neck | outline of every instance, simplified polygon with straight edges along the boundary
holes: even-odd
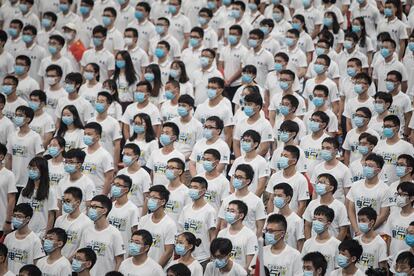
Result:
[[[213,65],[209,65],[204,68],[202,68],[203,73],[204,72],[208,71],[211,67]]]
[[[79,217],[81,213],[79,208],[80,207],[76,208],[73,212],[68,215],[69,218],[73,220],[74,219],[78,218]]]
[[[106,218],[106,216],[102,216],[102,217],[98,219],[95,223],[95,229],[99,231],[102,230],[106,229],[107,228],[109,224]]]
[[[320,74],[316,75],[315,79],[319,81],[322,81],[327,79],[326,74],[324,73],[322,74]]]
[[[286,203],[280,210],[279,208],[279,213],[283,215],[285,217],[289,216],[292,212],[289,206],[289,203]]]
[[[323,134],[323,130],[320,130],[316,132],[312,132],[312,138],[317,139],[319,139]]]
[[[69,178],[71,181],[75,181],[81,178],[82,176],[82,172],[80,171],[76,171],[76,172],[69,175]]]
[[[90,276],[89,270],[86,269],[81,272],[77,274],[80,276]]]
[[[292,165],[288,167],[283,170],[283,175],[287,177],[289,177],[293,176],[296,172],[296,167],[293,165]]]
[[[205,171],[207,172],[205,173],[207,177],[208,178],[210,179],[215,178],[220,175],[220,174],[216,168],[215,168],[210,172]]]
[[[170,181],[169,186],[175,188],[180,186],[181,184],[180,178],[178,177],[177,176],[174,180]]]
[[[402,206],[401,214],[411,214],[413,211],[414,210],[413,207],[411,203],[408,204],[403,207]]]
[[[283,239],[280,239],[278,242],[271,246],[271,249],[277,251],[284,249],[286,246],[286,245]]]
[[[135,265],[140,265],[144,263],[147,259],[148,258],[146,253],[142,253],[144,254],[140,254],[136,256],[133,256],[132,260]]]
[[[365,92],[364,90],[364,92],[358,95],[358,100],[362,100],[364,101],[368,99],[369,97],[366,90]]]
[[[206,139],[206,143],[211,145],[212,144],[216,142],[219,138],[219,136],[215,137],[214,135],[211,139],[207,140]]]
[[[320,197],[320,203],[329,204],[333,202],[334,198],[332,193],[330,192],[328,192],[326,193]]]
[[[28,124],[25,124],[19,128],[19,133],[24,134],[28,133],[30,130],[30,126],[29,128]]]
[[[294,50],[296,47],[296,45],[291,45],[293,46],[288,46],[289,51],[290,50]]]
[[[28,72],[27,72],[25,73],[24,73],[20,75],[17,76],[19,80],[23,80],[24,79],[28,76]]]
[[[34,112],[35,117],[42,115],[44,112],[42,108],[40,108]]]
[[[357,127],[357,133],[361,133],[366,131],[368,127],[367,125],[364,125],[360,127]]]
[[[73,92],[69,94],[68,95],[68,99],[73,100],[77,99],[78,97],[78,93],[77,92]]]
[[[261,49],[261,45],[257,46],[255,49],[254,47],[254,52],[256,52],[256,53],[260,51]]]
[[[97,150],[97,148],[98,150],[100,146],[99,142],[95,142],[95,143],[89,146],[88,145],[88,149],[87,147],[88,151],[93,151],[93,152]]]
[[[379,180],[378,175],[375,176],[370,179],[367,179],[366,177],[365,181],[368,185],[372,185],[377,184]]]
[[[127,194],[124,194],[124,195],[116,199],[116,204],[117,206],[121,206],[125,205],[128,201],[128,197]]]
[[[132,44],[128,46],[128,49],[131,50],[135,48],[136,47],[136,43],[132,43]]]
[[[247,195],[249,193],[248,186],[244,187],[241,189],[235,191],[235,195],[238,197],[243,197]]]
[[[320,240],[326,240],[330,238],[330,235],[328,231],[326,229],[325,231],[319,234],[317,234],[317,239]]]
[[[136,161],[134,162],[127,168],[128,172],[135,172],[139,170],[140,168],[140,166],[138,162]]]
[[[326,161],[325,160],[325,164],[329,166],[333,166],[337,165],[339,161],[335,158],[330,159],[332,160]]]
[[[8,264],[6,260],[5,262],[0,265],[0,273],[1,275],[5,275],[8,271]]]
[[[247,151],[245,157],[249,159],[254,159],[257,155],[256,149],[254,149],[248,152]]]
[[[149,104],[149,100],[145,100],[145,101],[141,103],[137,103],[138,108],[144,108],[145,107]]]
[[[193,206],[193,207],[197,208],[201,208],[201,207],[205,206],[206,202],[204,198],[204,196],[201,196],[200,198],[194,201]]]
[[[345,268],[343,270],[345,273],[346,274],[354,275],[358,268],[355,265],[355,263],[352,263],[350,264]]]
[[[28,224],[25,225],[16,231],[19,235],[26,235],[30,233],[31,231],[28,226]]]
[[[393,59],[393,55],[392,52],[389,56],[384,59],[387,63],[389,62]]]
[[[9,95],[8,95],[6,99],[7,99],[7,102],[14,102],[17,98],[17,94],[14,92],[12,93]]]
[[[97,118],[97,119],[103,121],[101,120],[105,120],[107,117],[107,110],[103,111],[105,112],[99,113],[98,111]]]
[[[411,174],[409,174],[411,173],[407,174],[400,178],[400,183],[405,182],[411,182],[412,180]]]
[[[187,116],[181,117],[180,116],[180,121],[183,122],[187,122],[191,121],[191,117],[192,118],[190,114],[190,112]]]
[[[165,213],[164,208],[161,207],[157,209],[153,214],[153,218],[158,220],[162,219],[165,215]]]
[[[170,144],[163,147],[162,150],[163,153],[169,153],[173,151],[174,149],[174,147],[173,142],[171,143]]]
[[[386,139],[387,144],[393,144],[399,141],[400,140],[399,135],[397,132],[393,137],[389,138]]]
[[[248,118],[248,121],[252,122],[256,122],[260,117],[260,112],[256,112],[255,114]]]
[[[243,228],[243,224],[241,220],[238,220],[238,221],[230,225],[230,229],[234,231],[239,231]]]
[[[104,47],[102,42],[101,45],[97,46],[95,46],[95,50],[98,51],[102,50]]]
[[[54,261],[55,261],[62,257],[61,250],[58,248],[56,249],[48,255],[48,259]]]

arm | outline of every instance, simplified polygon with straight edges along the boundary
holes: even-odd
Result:
[[[305,240],[303,239],[301,239],[297,241],[297,249],[300,253],[302,251],[303,245]]]
[[[62,201],[63,200],[59,199],[57,201],[58,210],[56,212],[56,216],[58,217],[62,215]]]
[[[378,229],[387,219],[389,215],[390,209],[390,207],[381,207],[380,210],[380,212],[374,227],[374,229]]]
[[[192,177],[196,176],[197,173],[196,168],[196,163],[194,161],[190,161],[189,164],[189,170]]]
[[[351,120],[350,118],[346,118],[346,131],[348,132],[352,129],[352,125]]]
[[[6,157],[5,163],[5,167],[9,170],[12,170],[12,158],[11,154],[7,154]]]
[[[267,203],[266,210],[268,214],[272,213],[274,210],[274,203],[273,205],[274,198],[274,194],[272,193],[270,194],[269,195],[269,199]]]
[[[306,52],[307,63],[310,64],[312,60],[313,53],[311,52]]]
[[[265,190],[267,181],[267,177],[260,177],[258,181],[257,189],[256,190],[255,194],[259,197],[261,197]]]
[[[406,81],[402,81],[401,86],[402,92],[406,93],[406,92],[408,88],[408,82]]]
[[[262,220],[256,220],[256,226],[257,230],[256,231],[256,235],[257,237],[261,237],[263,234],[263,228],[265,223],[265,219],[260,219]]]
[[[298,206],[297,215],[301,217],[302,217],[303,214],[306,208],[306,200],[302,200],[298,202]]]
[[[270,110],[269,113],[269,120],[272,127],[273,129],[275,124],[276,112],[274,110]]]
[[[356,236],[360,234],[357,222],[356,215],[355,206],[353,201],[349,200],[348,202],[348,206],[347,207],[349,219],[351,223],[352,230],[354,231],[355,235]]]
[[[318,33],[320,32],[321,28],[321,24],[317,25],[314,26],[314,31],[310,34],[312,39],[315,39]]]
[[[346,150],[344,150],[344,164],[348,166],[349,165],[350,157],[350,151]]]
[[[191,33],[184,33],[184,41],[183,46],[181,50],[182,51],[188,47],[189,40],[190,34]]]
[[[339,229],[339,232],[337,237],[336,238],[341,241],[343,241],[345,239],[347,232],[347,228],[349,227],[345,226],[341,226]]]
[[[13,211],[16,201],[16,194],[14,193],[8,193],[7,196],[7,206],[6,221],[11,221],[12,215],[13,215]],[[11,226],[11,224],[4,223],[3,228],[4,234],[6,235],[12,231]]]
[[[208,230],[209,234],[209,240],[212,241],[216,238],[218,232],[216,231],[216,227],[213,227]]]
[[[53,132],[47,132],[49,133],[45,133],[43,139],[43,146],[46,150],[50,142],[53,137]]]
[[[332,103],[332,110],[334,114],[336,114],[338,118],[341,117],[342,114],[340,112],[340,105],[339,101],[336,101]]]
[[[114,164],[114,174],[116,174],[118,170],[118,165],[120,161],[120,154],[121,148],[120,143],[120,139],[117,139],[117,140],[113,142],[114,148],[114,156],[113,160]]]
[[[400,39],[399,44],[400,47],[399,54],[398,56],[400,61],[401,61],[404,55],[406,42],[405,39]],[[403,91],[404,92],[405,92],[404,88]]]
[[[305,238],[307,241],[310,237],[311,239],[311,232],[312,226],[311,222],[305,221],[304,226],[304,232]]]
[[[260,143],[260,144],[257,150],[257,153],[262,156],[265,157],[267,153],[269,150],[271,143],[270,141],[266,141],[268,142],[264,142]]]
[[[405,121],[404,132],[405,136],[409,137],[410,136],[410,132],[409,125],[412,115],[412,111],[409,111],[404,114]]]
[[[252,260],[254,256],[255,255],[246,255],[246,266],[244,268],[247,272],[249,271],[249,267]]]
[[[46,231],[52,229],[54,224],[55,215],[55,211],[54,210],[50,210],[49,212],[48,210],[48,218]]]
[[[240,157],[241,156],[240,145],[240,140],[234,139],[233,140],[233,149],[235,157],[236,158]]]
[[[116,262],[115,267],[115,271],[118,271],[121,263],[124,259],[124,256],[122,255],[117,255],[119,256],[115,256],[115,264]]]
[[[168,245],[164,245],[164,251],[165,251],[163,255],[162,254],[158,262],[162,267],[166,267],[165,266],[168,262],[172,256],[173,252],[173,249],[174,245],[172,244]]]
[[[232,126],[228,126],[224,128],[225,140],[229,147],[231,148],[232,140],[232,133],[233,131]]]
[[[113,171],[113,169],[105,173],[104,174],[104,184],[102,192],[102,194],[107,195],[110,193],[111,186],[111,182],[113,178],[114,169]]]
[[[298,68],[297,73],[298,78],[300,79],[304,77],[306,73],[307,69],[306,67],[300,67],[302,68]]]
[[[123,123],[123,125],[122,129],[123,135],[125,139],[129,139],[127,138],[130,137],[130,128],[128,124]]]

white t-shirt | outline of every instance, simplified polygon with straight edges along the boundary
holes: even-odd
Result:
[[[8,138],[14,131],[15,133],[15,126],[11,120],[5,116],[2,116],[4,117],[0,119],[0,143],[4,145],[6,145],[8,140]]]
[[[41,258],[36,264],[37,267],[42,271],[42,275],[55,276],[71,276],[72,274],[72,269],[71,264],[67,258],[63,256],[54,262],[50,264],[49,262],[48,264],[48,256]]]
[[[86,202],[91,200],[97,193],[96,192],[95,185],[90,178],[86,175],[82,174],[82,175],[79,179],[75,181],[71,181],[69,175],[68,175],[61,180],[59,182],[57,189],[57,197],[59,200],[63,200],[64,193],[68,187],[78,187],[82,192],[82,201],[80,205],[80,209],[82,213],[86,211]]]
[[[184,207],[178,219],[178,226],[179,232],[190,232],[194,234],[197,238],[201,239],[201,243],[199,247],[195,247],[195,249],[192,254],[200,263],[206,260],[210,257],[210,239],[209,230],[216,227],[217,224],[216,219],[216,213],[213,207],[207,203],[203,207],[199,209],[193,209],[193,202]]]
[[[358,160],[356,160],[350,163],[349,168],[351,171],[352,178],[352,182],[357,182],[357,181],[365,178],[363,175],[363,167],[360,159]]]
[[[101,145],[94,153],[88,153],[88,148],[84,149],[84,151],[86,154],[84,162],[82,166],[83,170],[83,173],[89,177],[95,185],[96,193],[101,195],[104,186],[105,178],[104,174],[114,169],[112,154],[108,153]]]
[[[56,219],[55,226],[61,228],[65,230],[68,237],[65,245],[62,249],[62,255],[69,259],[72,255],[79,249],[80,242],[83,235],[84,230],[89,227],[93,227],[93,223],[84,213],[80,213],[80,214],[76,219],[72,220],[69,219],[69,214],[64,213],[64,214],[60,216]]]
[[[203,173],[199,175],[207,180],[208,186],[207,190],[204,196],[204,197],[209,204],[215,209],[215,210],[217,214],[219,210],[223,199],[226,197],[230,195],[230,191],[229,182],[227,178],[221,174],[217,177],[213,179],[209,179],[206,177],[206,173]]]
[[[48,216],[50,211],[58,211],[57,200],[56,195],[54,190],[50,188],[48,196],[46,199],[40,201],[36,199],[36,195],[37,191],[35,189],[32,195],[29,199],[21,194],[19,197],[17,204],[24,203],[29,203],[33,209],[33,215],[28,225],[31,230],[40,237],[44,236],[47,226],[48,220]]]
[[[293,191],[293,196],[289,205],[292,211],[296,212],[298,211],[299,201],[307,201],[310,197],[309,195],[308,182],[305,176],[301,173],[297,172],[291,177],[287,178],[283,175],[283,171],[279,171],[272,175],[268,183],[266,190],[269,193],[273,193],[275,189],[273,189],[276,184],[283,183],[288,183],[292,187]],[[276,206],[274,210],[277,210]]]
[[[40,238],[33,232],[31,232],[23,239],[16,239],[16,232],[13,232],[5,237],[4,243],[8,249],[8,269],[14,273],[14,274],[18,274],[20,269],[25,265],[30,264],[34,264],[34,260],[44,257],[45,255]]]
[[[343,202],[335,199],[327,206],[332,209],[333,209],[335,214],[334,219],[330,225],[328,230],[331,236],[336,237],[338,236],[340,227],[346,226],[350,225],[346,208]],[[314,215],[314,212],[316,208],[322,205],[320,202],[320,197],[311,201],[305,210],[303,217],[304,220],[310,223],[312,223]],[[316,232],[312,230],[312,236],[316,238]]]
[[[79,89],[79,95],[89,102],[92,106],[94,106],[99,92],[103,91],[102,87],[102,83],[98,82],[94,85],[90,87],[88,83],[89,82],[85,82]]]
[[[57,118],[61,118],[61,115],[63,110],[65,106],[70,105],[74,105],[76,108],[79,114],[80,119],[84,124],[92,117],[94,113],[94,109],[92,105],[86,100],[82,97],[78,96],[75,100],[72,100],[67,97],[59,98],[58,103],[55,111],[55,115]]]
[[[28,177],[28,170],[21,168],[27,168],[32,158],[44,151],[42,140],[39,134],[31,130],[25,135],[21,137],[17,131],[11,134],[8,139],[7,146],[7,152],[11,155],[12,159],[12,170],[16,178],[16,187],[25,187],[27,183]]]
[[[257,252],[258,248],[258,243],[256,235],[253,231],[248,228],[249,227],[244,226],[239,232],[235,234],[231,234],[229,227],[223,229],[218,233],[217,237],[229,239],[232,243],[233,248],[231,255],[233,261],[239,264],[244,267],[250,264],[246,264],[246,257],[249,255],[253,255]]]
[[[149,275],[147,276],[161,276],[165,275],[165,274],[161,266],[155,261],[149,257],[147,257],[147,258],[143,264],[139,265],[135,265],[133,262],[132,257],[129,258],[124,260],[121,264],[118,271],[124,275],[133,276]]]
[[[225,274],[224,274],[215,266],[214,262],[211,262],[207,264],[206,269],[204,275],[213,276],[220,276],[224,275],[229,276],[247,276],[247,273],[243,266],[233,261],[233,264],[231,270]]]
[[[338,247],[340,243],[341,242],[334,237],[332,237],[327,241],[323,243],[322,243],[316,240],[316,237],[311,237],[311,238],[305,241],[302,251],[302,256],[305,256],[307,253],[312,252],[319,251],[325,258],[328,264],[327,269],[327,275],[334,270],[337,266],[336,258],[339,254],[339,250]]]
[[[285,233],[284,240],[286,244],[295,249],[297,249],[297,242],[300,240],[305,238],[304,235],[304,222],[302,218],[298,216],[295,212],[292,212],[289,216],[285,217],[285,218],[287,222],[287,229]],[[265,226],[266,227],[269,216],[273,214],[277,214],[278,213],[274,212],[270,214],[269,214],[266,219]]]
[[[390,214],[388,218],[385,226],[384,231],[387,235],[391,237],[389,253],[392,259],[397,257],[396,253],[402,250],[409,250],[410,248],[405,242],[405,238],[409,225],[414,219],[414,213],[404,217],[401,213],[401,210],[396,210]]]
[[[388,260],[387,253],[387,246],[384,240],[377,234],[374,239],[367,243],[363,241],[363,235],[356,236],[354,239],[358,241],[361,245],[363,249],[363,252],[357,265],[360,270],[365,271],[370,267],[374,268],[374,269],[379,267],[379,263]]]
[[[187,265],[187,266],[190,271],[192,276],[203,276],[203,268],[200,263],[196,260],[194,260],[191,264]],[[179,261],[178,259],[171,262],[167,265],[165,270],[168,270],[169,266],[170,268],[171,266],[179,263]]]
[[[312,138],[312,134],[306,136],[301,139],[299,147],[304,151],[306,160],[305,164],[305,168],[307,172],[311,172],[316,165],[322,162],[322,160],[320,156],[319,157],[322,145],[322,141],[327,137],[329,137],[325,132],[319,139],[315,140]]]
[[[203,165],[203,157],[205,150],[210,149],[215,149],[220,152],[220,164],[229,164],[230,158],[230,150],[228,145],[225,141],[220,138],[215,141],[215,142],[211,144],[207,144],[208,139],[207,141],[205,138],[201,138],[203,139],[198,140],[194,146],[192,150],[192,152],[189,159],[194,162],[196,163],[196,168],[197,174],[200,174],[205,172]]]
[[[57,117],[56,116],[56,109],[58,105],[58,101],[63,98],[67,98],[67,93],[62,86],[59,90],[53,91],[49,89],[51,88],[45,88],[45,92],[47,97],[47,104],[45,110],[53,119],[55,121]]]
[[[186,156],[192,153],[195,143],[201,139],[202,139],[202,134],[203,128],[201,123],[197,119],[193,118],[187,123],[181,122],[181,117],[177,117],[170,120],[177,125],[180,131],[179,136],[177,140],[174,145],[176,149]]]
[[[158,140],[153,140],[147,143],[145,140],[140,140],[136,139],[132,141],[128,140],[126,144],[129,143],[133,143],[139,146],[141,153],[139,159],[140,165],[142,166],[146,166],[147,163],[150,156],[151,156],[152,152],[159,149]]]
[[[83,142],[84,131],[85,130],[76,128],[70,131],[68,130],[66,131],[63,137],[64,138],[66,143],[65,146],[65,151],[69,151],[71,149],[80,148],[84,148],[86,147]]]
[[[141,218],[138,225],[138,229],[144,229],[150,232],[153,238],[153,242],[148,254],[148,256],[157,262],[164,253],[164,245],[171,245],[175,244],[175,237],[178,232],[176,224],[167,214],[157,223],[152,222],[152,214],[147,214]]]
[[[132,227],[137,226],[140,215],[139,211],[136,205],[129,201],[122,206],[117,206],[116,202],[113,202],[112,208],[107,217],[108,222],[112,225],[119,230],[123,238],[124,244],[126,246],[131,238],[132,231]]]
[[[3,166],[0,170],[0,231],[3,231],[3,226],[7,216],[8,195],[11,194],[17,193],[15,178],[14,174],[9,170],[4,167]]]
[[[223,98],[218,104],[214,106],[210,106],[210,102],[208,99],[198,105],[196,110],[194,114],[194,118],[198,120],[203,124],[205,123],[206,119],[212,116],[216,116],[220,118],[223,122],[224,123],[224,127],[232,126],[233,124],[233,119],[232,121],[233,115],[231,107],[230,109],[231,104],[229,100],[227,98]]]
[[[162,185],[167,186],[169,182],[170,181],[166,178],[165,173],[168,161],[169,160],[173,158],[178,158],[185,162],[185,158],[183,154],[176,149],[175,149],[171,152],[167,154],[164,154],[162,149],[157,149],[159,150],[154,150],[151,154],[146,165],[151,171],[152,169],[153,177],[153,185]]]
[[[130,177],[132,181],[131,189],[130,190],[128,196],[129,200],[133,203],[141,210],[142,207],[144,203],[144,193],[148,191],[152,183],[151,184],[151,179],[149,174],[148,173],[145,169],[141,168],[136,172],[135,173],[131,173],[128,171],[128,167],[127,167],[120,170],[117,175],[126,175]],[[141,215],[141,212],[138,214]]]
[[[114,142],[121,139],[122,138],[122,134],[120,125],[118,121],[114,118],[110,116],[108,116],[102,121],[98,121],[96,117],[91,118],[88,122],[96,122],[100,124],[102,128],[102,134],[100,139],[100,143],[105,150],[112,155],[114,155]]]
[[[188,187],[183,184],[180,184],[180,186],[173,189],[172,189],[170,185],[166,186],[170,193],[169,199],[165,207],[165,212],[170,216],[172,220],[176,222],[178,227],[178,219],[184,207],[185,206],[191,203],[191,199],[189,196],[188,191]]]
[[[55,164],[53,163],[53,159],[49,159],[48,161],[49,175],[49,182],[50,188],[55,190],[55,193],[58,198],[59,196],[58,192],[57,190],[59,181],[69,174],[65,172],[63,162],[62,162]]]
[[[103,275],[107,272],[115,269],[115,256],[119,256],[125,254],[125,246],[123,242],[122,236],[118,229],[111,225],[108,225],[108,227],[100,231],[96,230],[94,226],[89,227],[84,230],[81,240],[79,248],[87,247],[93,249],[97,256],[97,260],[94,266],[90,272],[92,276],[99,276]]]
[[[332,276],[342,276],[343,274],[344,273],[342,268],[338,268],[340,269],[337,269],[333,271],[328,275]],[[360,269],[359,269],[352,275],[357,276],[364,276],[366,275],[365,272]]]
[[[242,197],[237,197],[235,192],[232,194],[225,198],[223,201],[218,214],[218,217],[224,220],[226,211],[230,202],[234,200],[240,200],[244,202],[248,207],[248,211],[246,216],[243,221],[243,224],[249,228],[249,229],[255,233],[257,229],[256,226],[256,221],[261,220],[265,220],[266,216],[264,205],[262,200],[253,193],[249,192],[246,196]]]

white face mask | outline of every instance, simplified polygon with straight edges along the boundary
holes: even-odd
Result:
[[[65,39],[68,41],[72,40],[74,38],[74,34],[71,32],[65,32],[64,35]]]
[[[124,38],[125,45],[127,46],[131,46],[133,43],[133,38],[125,37],[127,38]]]
[[[46,83],[51,86],[52,84],[53,86],[56,82],[56,78],[54,77],[47,77],[46,79]]]
[[[401,208],[405,206],[409,203],[406,196],[397,196],[396,201],[396,205]]]

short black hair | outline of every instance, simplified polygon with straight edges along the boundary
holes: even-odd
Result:
[[[131,149],[135,155],[139,156],[141,155],[141,151],[138,145],[134,143],[129,143],[124,146],[124,150],[127,149]]]
[[[42,276],[42,273],[40,269],[35,265],[31,264],[27,264],[20,268],[19,273],[19,274],[25,272],[29,275],[27,276]]]
[[[370,221],[373,220],[376,222],[378,216],[376,211],[371,207],[364,207],[360,209],[357,214],[359,216],[366,216]]]
[[[72,187],[68,187],[64,192],[64,194],[69,194],[73,196],[76,200],[82,201],[83,195],[82,191],[79,187],[71,186]]]
[[[7,258],[8,253],[8,249],[6,245],[2,243],[0,243],[0,256],[3,256]]]
[[[29,123],[33,120],[34,116],[34,112],[33,109],[24,105],[22,105],[16,108],[16,112],[18,111],[22,112],[25,116],[26,117],[30,119],[29,122]]]
[[[327,137],[323,139],[322,144],[325,143],[327,143],[333,145],[333,146],[335,149],[339,149],[340,146],[338,140],[336,138],[332,137]]]
[[[207,118],[206,121],[211,121],[215,123],[216,127],[216,128],[220,130],[220,134],[221,133],[224,127],[224,123],[222,119],[217,116],[211,116]]]
[[[190,182],[191,183],[193,182],[201,184],[202,187],[206,189],[208,189],[208,184],[207,180],[204,177],[198,176],[194,177],[193,177]]]
[[[406,162],[407,168],[412,168],[411,176],[412,175],[414,174],[414,159],[411,155],[407,154],[402,154],[398,156],[397,160],[400,159],[404,159]],[[1,150],[0,153],[1,155]]]
[[[366,158],[365,161],[371,161],[375,162],[377,166],[381,169],[383,168],[385,162],[384,161],[383,157],[380,155],[374,153],[370,153]]]
[[[400,125],[400,118],[399,120],[398,116],[394,115],[387,115],[383,120],[383,122],[390,121],[394,124],[394,125],[399,127]]]
[[[141,230],[134,231],[131,236],[141,236],[144,242],[144,245],[152,246],[153,238],[150,232],[144,229],[139,229]]]
[[[317,178],[319,179],[322,178],[326,178],[328,181],[331,187],[332,185],[334,188],[332,192],[333,193],[335,193],[337,189],[338,185],[338,181],[337,180],[332,174],[326,173],[321,173],[323,174],[319,174]]]
[[[7,147],[3,144],[0,143],[0,155],[3,155],[5,157],[7,153]]]
[[[254,171],[251,165],[247,164],[239,164],[236,168],[235,172],[236,171],[239,170],[245,173],[246,175],[246,179],[250,180],[250,184],[249,182],[250,185],[252,181],[254,176]]]
[[[100,137],[102,134],[102,127],[99,123],[95,122],[90,122],[86,124],[84,128],[85,130],[88,129],[93,129]]]
[[[171,266],[167,269],[167,273],[170,272],[174,273],[174,275],[181,276],[191,276],[191,272],[190,270],[185,264],[181,263],[177,263]]]
[[[363,252],[363,248],[362,247],[358,241],[354,239],[347,239],[343,241],[342,241],[338,247],[339,251],[348,251],[351,257],[356,257],[356,259],[355,263],[358,262]]]
[[[334,210],[329,207],[325,205],[319,205],[314,211],[314,215],[322,215],[326,217],[328,221],[328,222],[332,222],[334,220],[335,214]]]
[[[244,215],[242,220],[244,220],[246,218],[248,211],[248,207],[246,203],[240,200],[233,200],[229,202],[228,206],[233,205],[237,205],[238,212],[243,214]]]
[[[167,122],[162,125],[162,128],[168,127],[172,129],[173,135],[177,137],[177,139],[178,139],[180,131],[178,126],[175,123],[171,122]]]
[[[310,252],[303,256],[302,261],[305,262],[311,262],[315,270],[318,270],[320,267],[322,270],[321,275],[325,275],[326,273],[327,266],[327,262],[324,256],[318,251],[314,252]]]
[[[114,179],[119,179],[123,181],[124,182],[124,186],[127,186],[128,190],[130,190],[132,185],[132,180],[128,175],[122,174],[117,175]]]
[[[109,199],[106,195],[102,195],[101,193],[101,195],[97,195],[93,197],[91,201],[95,201],[100,202],[103,206],[103,207],[107,209],[107,213],[104,215],[106,216],[108,215],[112,208],[112,203],[111,199]]]
[[[177,158],[172,158],[167,161],[167,163],[171,163],[170,162],[178,164],[180,171],[181,169],[184,173],[185,169],[185,164],[181,159],[176,157]]]
[[[409,266],[411,270],[414,266],[414,255],[409,251],[404,251],[398,255],[396,259],[396,263],[405,263],[409,265]]]
[[[316,116],[314,117],[319,117],[322,122],[326,124],[326,125],[325,129],[328,125],[330,120],[329,116],[324,112],[322,111],[316,111],[312,113],[311,117]]]
[[[46,93],[41,90],[33,90],[30,94],[29,96],[38,97],[39,99],[42,103],[46,103],[47,99]]]
[[[247,129],[243,134],[241,138],[243,139],[244,138],[248,137],[252,139],[253,141],[253,143],[258,143],[258,144],[257,148],[259,146],[261,141],[261,137],[259,133],[256,131],[252,129]]]
[[[211,242],[210,247],[210,252],[214,257],[214,255],[217,251],[222,255],[229,255],[232,251],[232,247],[233,249],[232,243],[229,239],[225,238],[216,238]]]
[[[273,190],[283,190],[283,192],[285,195],[286,196],[290,196],[291,199],[293,196],[293,189],[291,185],[287,183],[283,182],[281,183],[277,183],[279,184],[274,185]]]
[[[18,204],[14,207],[13,212],[14,213],[18,212],[23,214],[27,217],[28,217],[32,218],[33,214],[33,209],[29,203],[21,203],[19,204]]]
[[[77,253],[84,254],[85,258],[86,261],[90,261],[91,263],[91,268],[95,265],[97,258],[96,254],[91,248],[85,247],[86,248],[81,248],[77,250]]]
[[[183,103],[188,105],[194,108],[194,101],[193,97],[189,96],[191,95],[183,94],[185,95],[181,95],[178,99],[178,103]]]
[[[57,238],[58,241],[62,241],[63,242],[63,246],[62,247],[66,244],[68,236],[65,230],[61,228],[57,227],[56,227],[47,231],[46,234],[55,234]]]
[[[300,155],[300,151],[298,147],[293,145],[287,145],[282,149],[285,151],[290,152],[288,153],[292,154],[293,158],[296,158],[294,159],[299,160]]]
[[[276,223],[282,225],[282,227],[284,230],[285,232],[287,229],[287,223],[286,219],[283,215],[279,214],[271,214],[267,219],[267,224],[272,223]]]
[[[219,151],[215,149],[211,148],[210,148],[206,150],[205,150],[203,154],[203,155],[208,154],[212,155],[213,156],[215,160],[219,160],[221,159],[221,155]],[[0,153],[1,155],[1,151]],[[7,149],[6,150],[7,152]]]
[[[161,199],[165,200],[166,204],[167,203],[169,199],[170,193],[166,188],[164,185],[155,185],[149,188],[149,192],[157,192],[159,195]]]
[[[358,139],[359,143],[362,139],[366,139],[369,144],[376,146],[378,142],[378,138],[375,136],[369,133],[365,132],[364,132],[362,133],[361,133]]]
[[[64,158],[68,159],[72,159],[75,158],[79,163],[83,163],[85,159],[86,155],[86,153],[82,150],[78,148],[73,148],[75,149],[70,149],[69,151],[65,152],[64,157]]]

